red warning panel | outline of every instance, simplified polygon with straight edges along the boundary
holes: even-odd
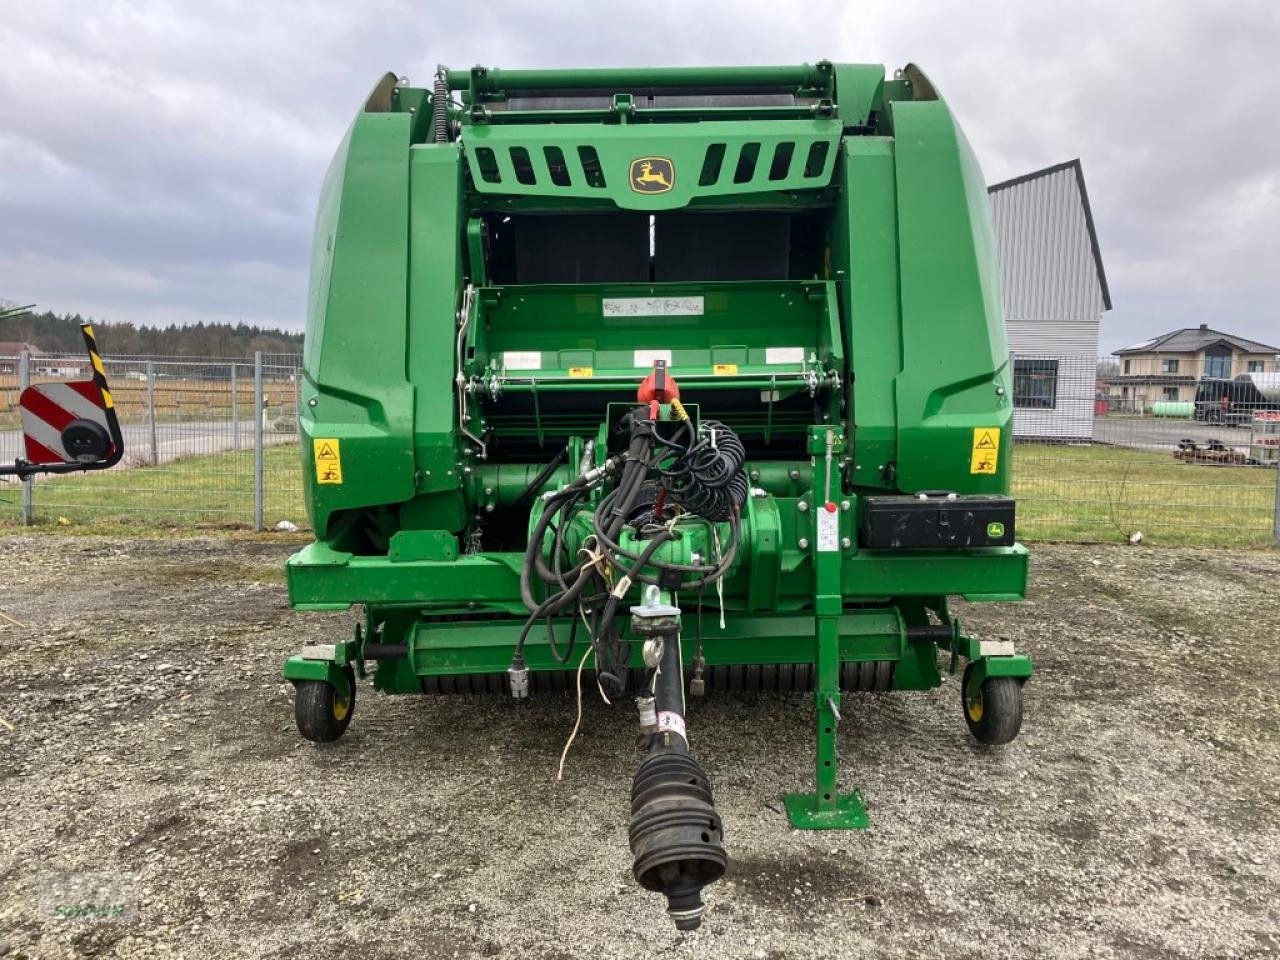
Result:
[[[20,397],[21,417],[26,460],[34,464],[69,463],[75,460],[64,447],[61,434],[75,420],[85,420],[97,423],[109,431],[108,421],[101,390],[95,381],[80,381],[44,383],[33,385],[24,390]]]

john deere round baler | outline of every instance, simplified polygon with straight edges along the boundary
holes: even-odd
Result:
[[[323,184],[312,264],[301,423],[306,491],[316,540],[288,561],[289,598],[297,610],[363,609],[351,639],[307,645],[283,670],[296,687],[298,729],[312,741],[336,740],[351,720],[358,676],[385,693],[484,694],[522,698],[574,688],[635,699],[645,750],[632,786],[631,843],[637,882],[664,895],[679,928],[698,926],[702,889],[726,870],[723,830],[706,775],[690,752],[685,698],[727,691],[812,693],[816,746],[815,785],[785,798],[791,823],[810,830],[866,826],[861,797],[837,789],[837,727],[850,694],[932,689],[963,661],[962,706],[970,733],[991,744],[1017,735],[1030,662],[1009,645],[965,636],[947,600],[1010,601],[1024,596],[1028,554],[1015,540],[1010,478],[1010,377],[987,195],[979,167],[950,109],[913,65],[888,78],[880,66],[822,63],[781,67],[439,72],[428,90],[387,74],[352,123]]]

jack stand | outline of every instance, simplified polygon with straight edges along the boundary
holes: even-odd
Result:
[[[789,821],[796,829],[867,829],[870,823],[861,794],[856,790],[843,794],[838,793],[836,727],[839,720],[838,657],[838,620],[819,618],[819,652],[815,698],[816,738],[816,768],[814,793],[788,793],[784,800]],[[821,635],[830,632],[832,641],[825,644]],[[823,647],[831,647],[831,657],[823,657]],[[837,677],[833,684],[829,677]]]
[[[796,829],[866,829],[869,821],[860,792],[855,791],[841,795],[838,791],[836,728],[840,718],[839,707],[841,694],[839,686],[840,656],[839,619],[843,611],[841,583],[842,546],[841,541],[841,517],[849,514],[838,508],[831,496],[833,454],[843,449],[843,435],[831,427],[810,427],[810,453],[825,455],[825,476],[821,497],[815,495],[812,507],[815,580],[814,606],[816,643],[815,672],[816,766],[815,792],[787,794],[785,804],[790,822]]]

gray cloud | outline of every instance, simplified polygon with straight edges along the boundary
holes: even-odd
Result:
[[[328,159],[368,88],[388,68],[425,82],[439,61],[457,67],[791,62],[821,58],[923,65],[958,112],[991,183],[1078,155],[1083,161],[1115,303],[1102,328],[1105,350],[1200,321],[1275,344],[1279,339],[1280,132],[1273,121],[1279,88],[1270,59],[1280,44],[1280,8],[1271,3],[992,3],[909,5],[649,2],[645,4],[491,2],[460,7],[384,0],[367,3],[46,3],[10,5],[0,31],[0,296],[105,318],[153,323],[240,320],[299,328],[303,322],[306,265],[316,193]]]

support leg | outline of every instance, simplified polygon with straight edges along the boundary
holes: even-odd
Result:
[[[788,794],[785,799],[789,820],[794,827],[801,829],[861,829],[870,826],[860,793],[839,794],[836,730],[839,721],[840,689],[839,620],[843,607],[841,584],[840,512],[832,499],[832,458],[842,447],[844,437],[831,427],[811,427],[811,451],[825,454],[825,478],[812,505],[815,582],[815,692],[816,760],[815,789],[812,794]]]
[[[842,795],[838,791],[838,767],[836,733],[840,704],[838,619],[830,616],[819,616],[817,620],[817,662],[815,692],[816,755],[815,792],[789,794],[784,798],[789,820],[797,829],[865,829],[870,825],[861,795],[857,790]]]

